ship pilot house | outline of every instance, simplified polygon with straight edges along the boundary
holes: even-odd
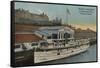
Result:
[[[64,45],[69,43],[67,42],[75,37],[73,37],[74,35],[74,31],[71,29],[67,27],[60,26],[58,27],[59,26],[55,27],[57,26],[53,27],[52,26],[50,27],[41,27],[35,31],[34,31],[30,33],[23,33],[25,34],[22,33],[16,34],[16,44],[15,44],[17,48],[18,44],[20,46],[18,50],[18,48],[14,50],[19,51],[21,50],[21,46],[22,48],[25,48],[23,47],[22,46],[25,46],[29,49],[27,50],[34,48],[43,48],[47,49],[52,48],[66,46]]]

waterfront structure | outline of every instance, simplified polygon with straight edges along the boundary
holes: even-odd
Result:
[[[43,12],[44,13],[40,13],[38,14],[32,13],[27,10],[21,9],[16,9],[15,12],[15,23],[20,24],[27,24],[40,25],[40,26],[43,25],[47,25],[52,26],[50,25],[56,26],[57,25],[61,25],[62,21],[62,19],[57,17],[55,19],[51,20],[50,21],[48,15]]]
[[[63,58],[78,54],[87,50],[89,46],[89,39],[83,39],[75,40],[74,37],[74,30],[70,29],[72,28],[61,26],[56,26],[58,27],[51,26],[53,27],[40,27],[39,29],[35,30],[32,32],[28,32],[16,33],[16,41],[15,46],[17,46],[17,48],[15,48],[15,55],[16,55],[15,57],[16,61],[20,61],[24,59],[25,60],[31,57],[35,60],[33,60],[34,63],[38,63],[54,60]],[[25,55],[23,55],[19,53],[23,53],[24,52],[28,52],[24,54]],[[26,58],[27,53],[28,55]]]

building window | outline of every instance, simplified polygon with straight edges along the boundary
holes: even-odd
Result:
[[[52,39],[57,39],[57,34],[52,34]]]
[[[37,43],[32,43],[31,46],[37,46],[39,44]]]
[[[66,33],[64,34],[64,38],[70,38],[70,34]]]
[[[15,45],[15,48],[20,48],[20,45]]]
[[[51,39],[51,36],[48,36],[47,39]]]
[[[43,46],[48,45],[48,43],[46,42],[41,42],[40,45]]]

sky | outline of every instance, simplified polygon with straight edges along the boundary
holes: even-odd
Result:
[[[57,16],[60,20],[60,17],[62,19],[62,23],[65,24],[70,24],[76,27],[76,28],[80,28],[85,29],[89,28],[95,31],[96,31],[96,7],[82,6],[64,5],[50,4],[35,3],[31,3],[19,2],[15,2],[15,9],[24,8],[22,9],[28,10],[32,13],[40,14],[44,12],[46,14],[47,14],[50,20],[55,19]]]

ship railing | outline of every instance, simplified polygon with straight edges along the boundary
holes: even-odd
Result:
[[[78,39],[80,40],[76,40],[70,41],[67,43],[70,45],[77,45],[88,44],[89,43],[89,39]]]
[[[84,46],[84,44],[88,44],[89,43],[88,39],[81,39],[79,40],[75,40],[68,42],[69,43],[64,45],[64,44],[57,43],[50,45],[38,47],[41,49],[48,49],[59,48],[63,48],[67,47],[74,46],[78,45],[79,46],[83,44]],[[56,45],[55,46],[55,44],[56,44]]]
[[[65,38],[58,38],[54,39],[52,38],[50,39],[45,39],[48,40],[65,40]]]
[[[42,47],[38,47],[41,49],[50,49],[61,48],[65,48],[65,45],[56,45],[58,46],[50,45],[52,46],[44,47],[46,46]]]

